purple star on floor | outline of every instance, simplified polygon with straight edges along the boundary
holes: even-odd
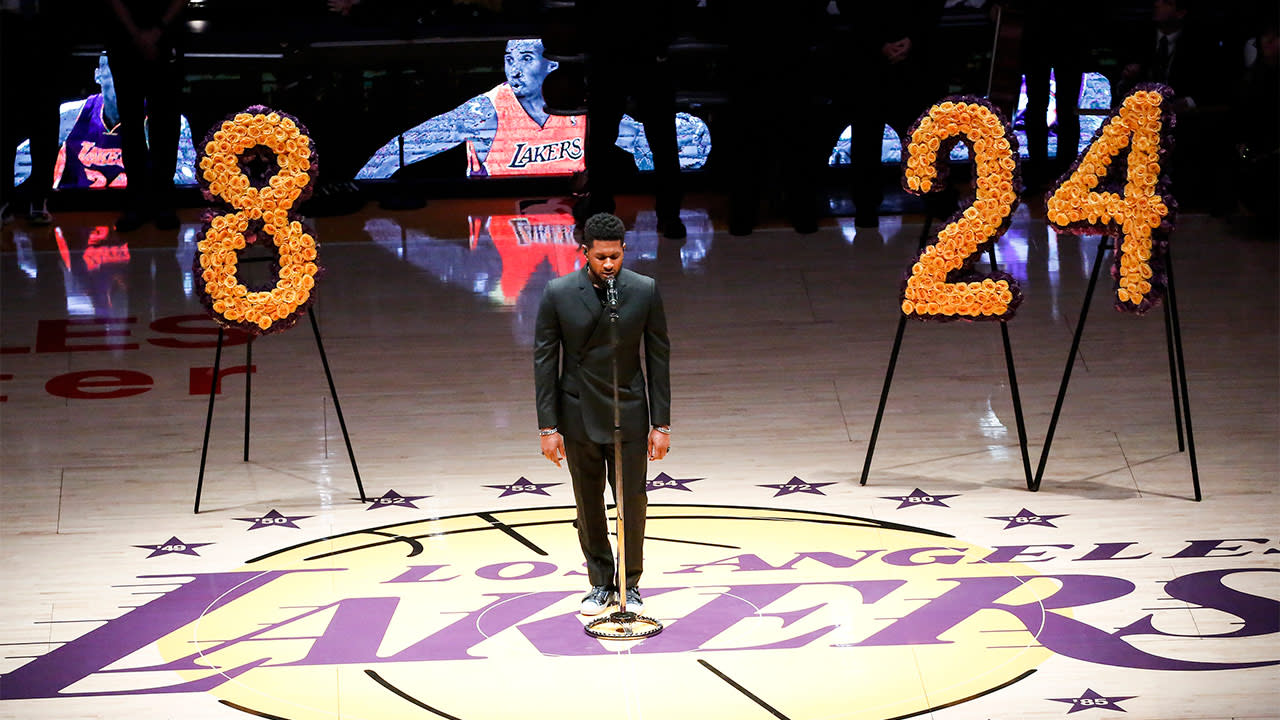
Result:
[[[417,500],[421,500],[431,496],[402,496],[393,489],[390,489],[380,497],[371,500],[366,510],[370,510],[379,509],[387,507],[405,507],[419,509],[413,503]]]
[[[508,485],[485,485],[484,487],[503,490],[499,498],[517,494],[534,494],[546,496],[551,495],[543,489],[564,483],[535,484],[531,482],[522,476],[515,483]]]
[[[773,497],[799,493],[804,493],[820,495],[826,495],[818,488],[836,483],[832,482],[822,483],[807,483],[798,478],[793,476],[787,483],[781,484],[763,484],[759,486],[778,490]]]
[[[958,496],[958,494],[943,495],[926,493],[919,488],[915,488],[908,496],[883,496],[882,499],[898,500],[900,503],[896,509],[901,509],[916,506],[929,505],[946,508],[950,506],[941,501]]]
[[[1127,712],[1117,704],[1120,702],[1134,698],[1138,696],[1118,696],[1110,697],[1101,695],[1091,689],[1087,689],[1079,698],[1050,698],[1050,700],[1071,704],[1073,707],[1066,713],[1069,714],[1090,709],[1105,709],[1123,712]]]
[[[201,547],[213,544],[214,543],[185,543],[174,536],[164,543],[156,545],[134,545],[133,547],[152,550],[148,558],[152,558],[163,555],[170,554],[181,554],[195,556],[199,556],[195,549]]]
[[[254,530],[267,527],[276,527],[300,529],[294,521],[306,519],[314,516],[284,516],[276,510],[272,509],[265,516],[254,518],[233,518],[239,521],[250,522],[254,524],[247,530]]]
[[[646,491],[652,491],[663,489],[669,489],[693,492],[686,484],[704,479],[705,478],[698,478],[676,479],[663,472],[646,483]]]
[[[1036,525],[1053,528],[1058,527],[1050,521],[1058,518],[1068,516],[1066,514],[1048,515],[1035,514],[1023,507],[1015,516],[988,516],[989,519],[996,519],[1008,522],[1004,529],[1008,529],[1021,526]]]

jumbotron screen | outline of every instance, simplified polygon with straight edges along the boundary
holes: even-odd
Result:
[[[354,177],[359,180],[389,179],[404,168],[463,144],[466,149],[465,165],[460,162],[459,173],[469,178],[570,175],[585,169],[586,117],[548,114],[542,92],[544,80],[559,64],[543,56],[541,39],[511,39],[502,48],[505,79],[446,112],[427,119],[387,140],[363,165]],[[109,60],[105,53],[95,59],[85,59],[85,72],[92,75],[99,92],[63,102],[58,133],[59,150],[53,174],[53,188],[122,188],[128,181],[120,152],[120,126]],[[704,167],[712,150],[711,134],[704,120],[683,111],[675,116],[680,166],[686,172]],[[1103,120],[1111,101],[1108,80],[1098,73],[1085,75],[1080,99],[1082,148]],[[617,145],[631,156],[640,172],[653,170],[653,157],[643,124],[625,115],[619,126]],[[182,117],[175,184],[194,185],[196,156],[190,124]],[[830,166],[848,165],[850,136],[848,127],[833,143],[828,160]],[[892,129],[885,127],[881,156],[884,162],[899,162],[902,145]],[[18,146],[14,169],[16,185],[30,177],[29,139]],[[1024,158],[1026,154],[1024,123],[1027,101],[1024,83],[1014,121]],[[1048,116],[1050,155],[1056,155],[1056,99],[1052,82]],[[957,145],[951,157],[958,160],[967,157],[964,145]]]
[[[504,80],[446,112],[429,118],[385,142],[356,174],[356,179],[388,179],[401,169],[463,144],[468,158],[464,170],[467,177],[493,177],[570,175],[585,169],[586,116],[549,114],[543,94],[545,77],[558,68],[558,62],[545,58],[541,39],[508,39],[503,49]],[[684,171],[703,167],[711,151],[711,138],[704,120],[684,112],[675,116],[680,165]],[[640,171],[653,170],[653,159],[643,124],[624,114],[619,127],[617,145],[631,155]]]
[[[57,189],[73,188],[88,189],[124,188],[128,183],[121,152],[120,124],[114,82],[108,57],[105,53],[94,59],[83,59],[84,73],[92,75],[99,91],[84,97],[71,99],[61,104],[58,134],[58,152],[53,173],[52,188]],[[178,160],[174,181],[177,185],[192,185],[196,184],[195,165],[196,156],[190,125],[186,117],[182,117],[179,137]],[[25,139],[17,148],[14,170],[15,185],[25,182],[31,174],[30,139]]]

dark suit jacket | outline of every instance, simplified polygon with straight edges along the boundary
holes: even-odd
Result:
[[[1155,26],[1147,25],[1131,39],[1122,64],[1135,63],[1140,66],[1140,74],[1134,84],[1141,82],[1161,82],[1171,87],[1178,98],[1192,97],[1198,107],[1213,105],[1223,101],[1230,84],[1226,73],[1223,53],[1211,26],[1196,19],[1185,24],[1170,55],[1167,72],[1163,73],[1156,68],[1158,38]],[[1117,105],[1132,89],[1132,85],[1117,83],[1118,87],[1113,88],[1113,103]]]
[[[585,269],[551,280],[544,292],[537,317],[534,344],[534,367],[539,428],[556,426],[567,440],[612,443],[613,422],[610,315],[602,306]],[[666,425],[670,422],[669,342],[662,301],[654,279],[623,269],[617,279],[619,300],[618,345],[619,400],[624,441],[646,440],[651,424]],[[642,371],[640,356],[642,341],[645,361]]]

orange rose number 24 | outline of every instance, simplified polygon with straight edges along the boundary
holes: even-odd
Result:
[[[1022,299],[1015,278],[1004,273],[979,274],[970,269],[974,259],[1008,228],[1020,189],[1015,139],[1007,122],[985,99],[953,96],[930,108],[912,127],[903,182],[909,192],[919,195],[940,189],[946,165],[939,162],[962,137],[969,146],[975,162],[976,191],[973,202],[939,231],[935,241],[919,252],[903,285],[900,300],[903,314],[920,319],[1009,319]],[[1060,230],[1084,234],[1105,234],[1118,238],[1115,256],[1116,309],[1141,315],[1161,301],[1165,283],[1164,258],[1176,208],[1162,164],[1173,119],[1166,86],[1147,84],[1129,93],[1047,200],[1046,210],[1049,221]]]

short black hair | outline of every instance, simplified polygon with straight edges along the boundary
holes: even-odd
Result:
[[[623,221],[615,215],[608,213],[596,213],[585,221],[581,238],[581,245],[585,248],[589,248],[595,240],[624,240],[626,230]]]

